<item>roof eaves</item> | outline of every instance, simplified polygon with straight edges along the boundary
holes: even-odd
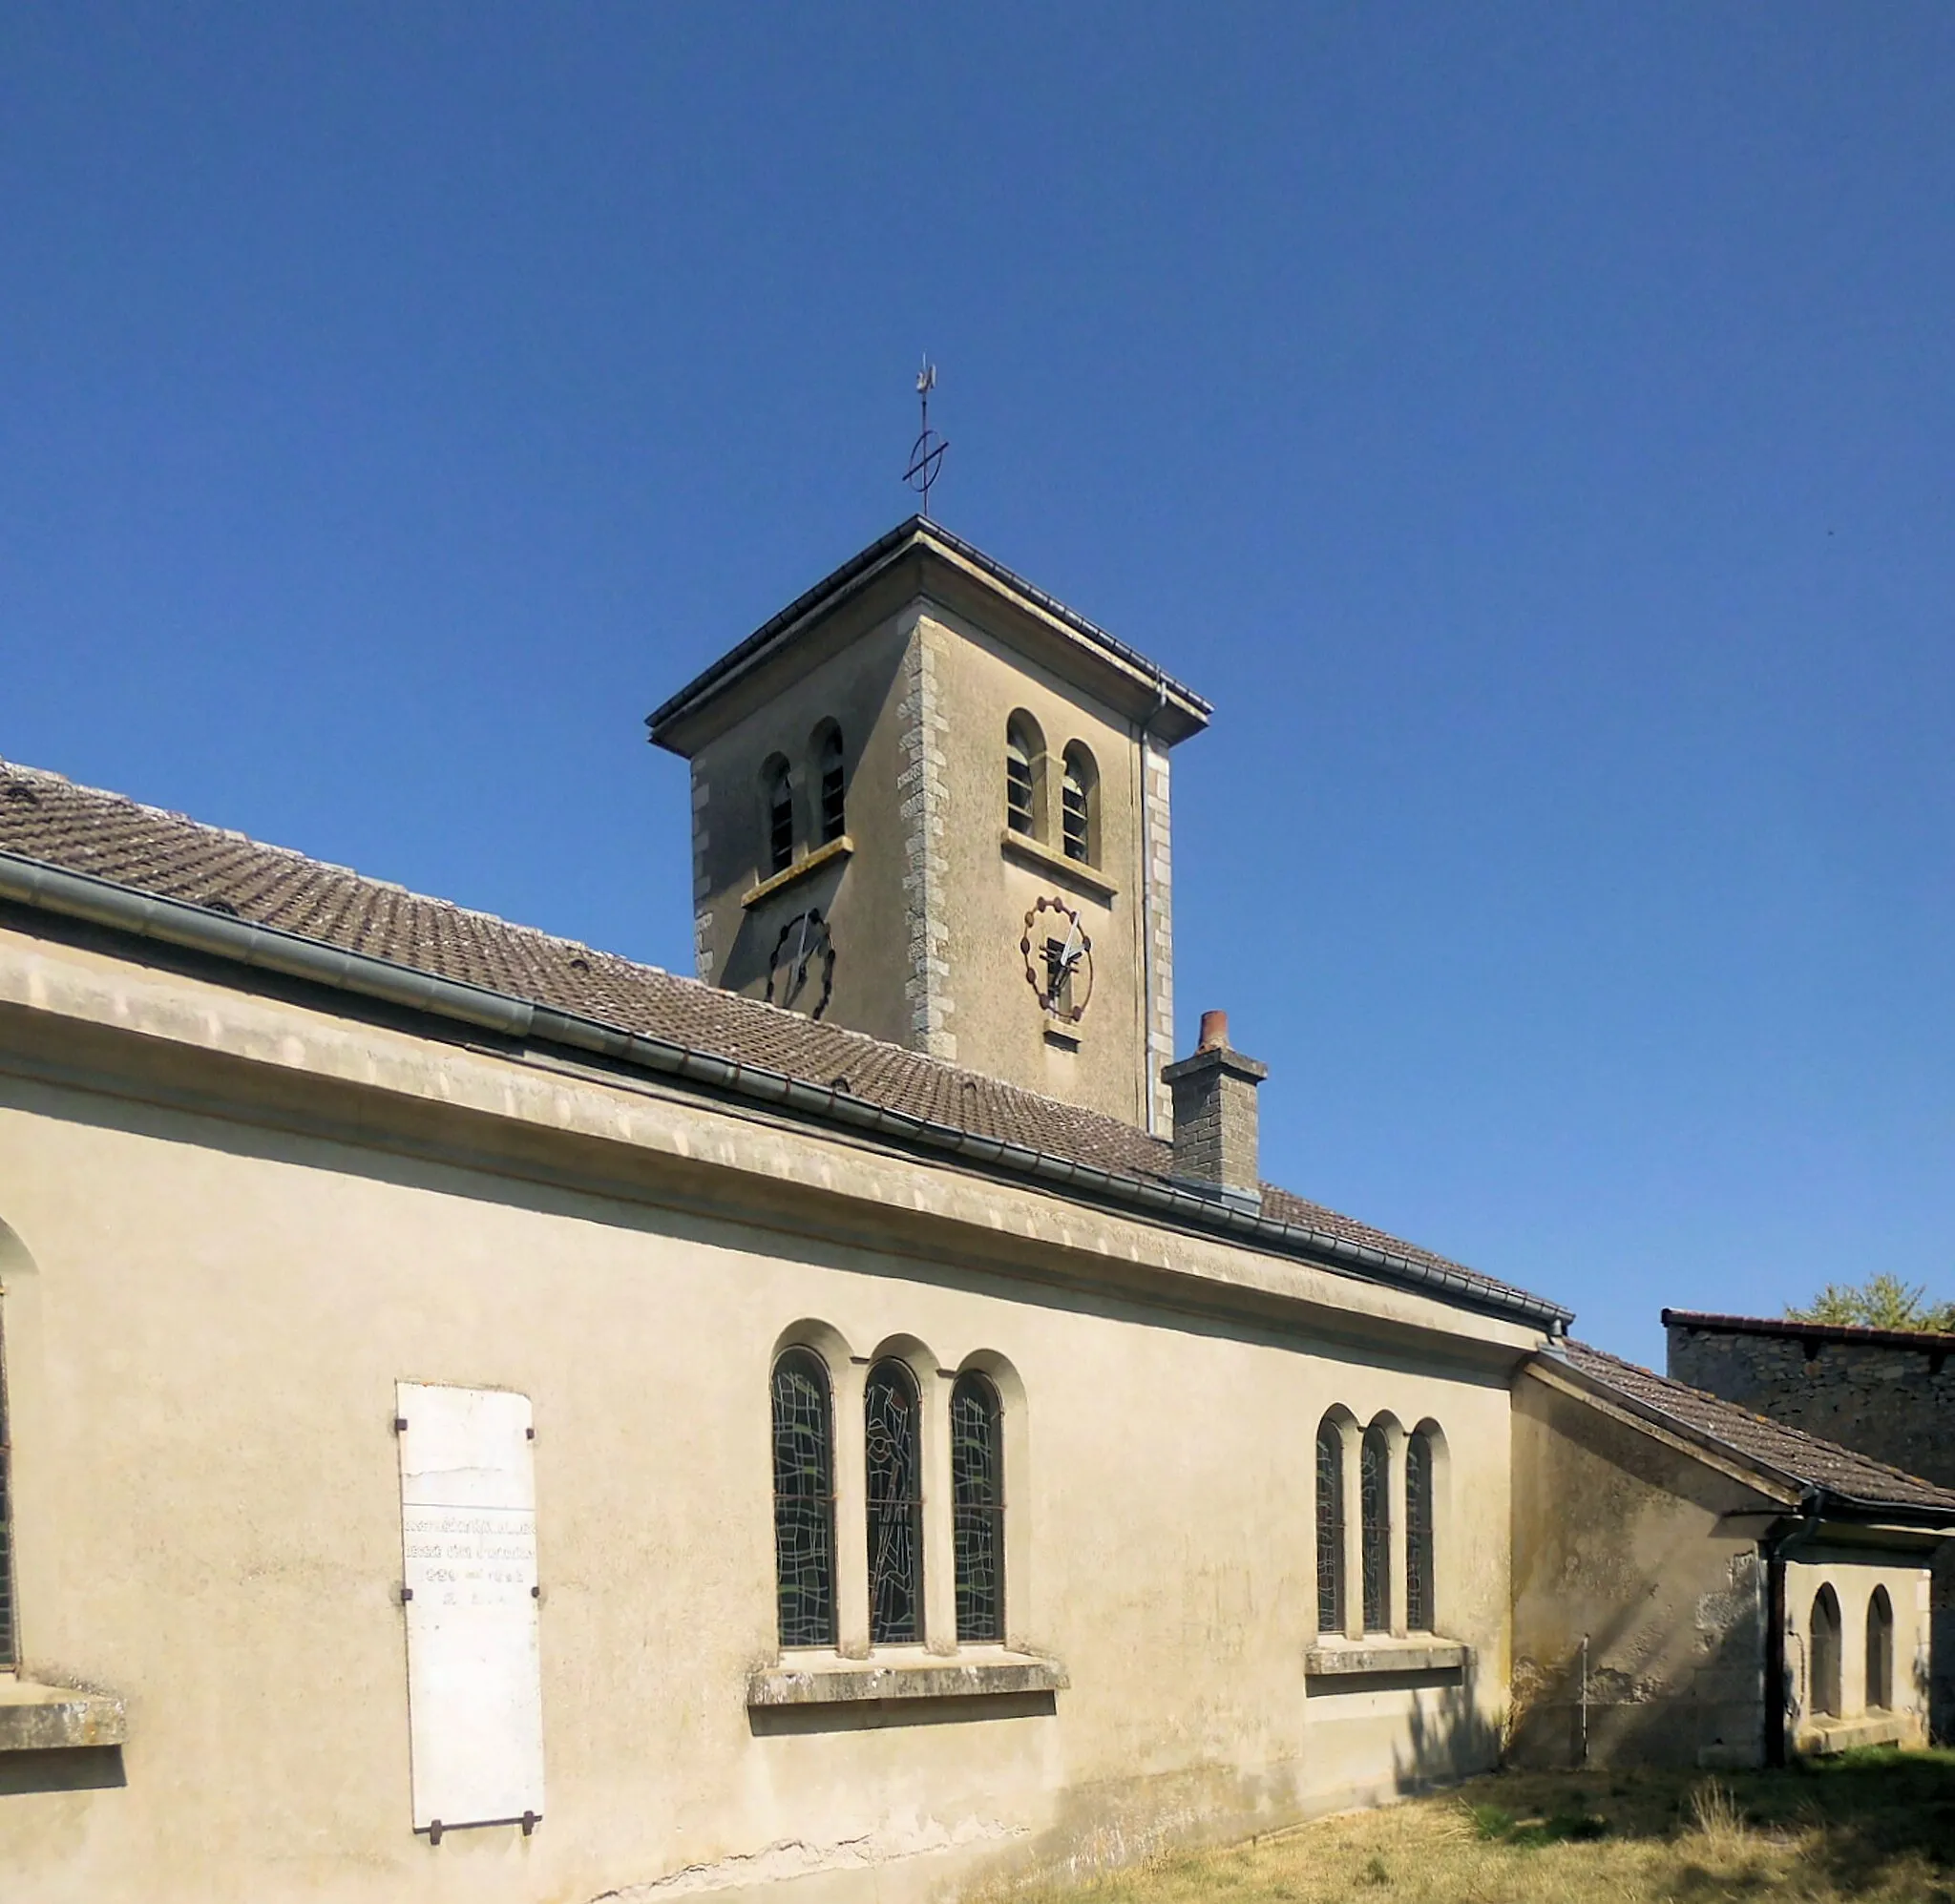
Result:
[[[1855,1514],[1862,1512],[1878,1517],[1911,1517],[1925,1524],[1955,1519],[1955,1505],[1943,1506],[1858,1496],[1834,1484],[1797,1473],[1650,1401],[1646,1397],[1573,1363],[1557,1345],[1538,1352],[1536,1359],[1550,1362],[1556,1371],[1607,1397],[1612,1404],[1718,1454],[1728,1461],[1736,1462],[1804,1496],[1836,1503]]]
[[[655,744],[672,722],[760,663],[779,640],[818,610],[868,582],[875,572],[913,542],[935,542],[1075,635],[1178,698],[1205,725],[1213,706],[1141,653],[960,537],[927,518],[914,514],[856,554],[714,661],[646,717],[646,726]]]
[[[1726,1471],[1742,1470],[1765,1484],[1762,1491],[1779,1496],[1789,1502],[1803,1498],[1810,1491],[1809,1483],[1681,1417],[1652,1406],[1642,1397],[1587,1370],[1571,1361],[1557,1343],[1537,1352],[1527,1365],[1530,1371],[1544,1376],[1554,1386],[1572,1389],[1608,1410],[1628,1415],[1671,1439],[1682,1441],[1714,1458],[1714,1465]]]
[[[1558,1332],[1573,1319],[1571,1310],[1526,1292],[1482,1286],[1457,1269],[1441,1268],[1316,1228],[1247,1212],[1176,1185],[1112,1170],[867,1101],[836,1087],[814,1085],[778,1071],[645,1034],[307,937],[0,848],[0,897],[238,963],[523,1038],[540,1039],[860,1129],[868,1129],[1170,1219],[1189,1229],[1255,1243],[1337,1270],[1426,1292],[1442,1290],[1466,1307]]]

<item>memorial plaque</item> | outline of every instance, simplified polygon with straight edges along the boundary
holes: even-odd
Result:
[[[400,1383],[397,1388],[402,1499],[413,1829],[519,1821],[544,1810],[532,1410],[528,1397],[510,1392]]]

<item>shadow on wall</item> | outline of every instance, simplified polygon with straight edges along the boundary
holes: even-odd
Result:
[[[1932,1571],[1929,1663],[1930,1669],[1927,1708],[1932,1735],[1939,1744],[1955,1747],[1955,1539],[1944,1541],[1934,1561]]]
[[[1462,1670],[1419,1677],[1418,1684],[1444,1689],[1442,1698],[1416,1703],[1409,1719],[1407,1746],[1394,1750],[1394,1784],[1400,1793],[1419,1791],[1494,1768],[1501,1761],[1503,1741],[1499,1725],[1482,1711],[1477,1694],[1476,1661],[1470,1653]]]
[[[109,1746],[0,1752],[0,1797],[21,1794],[117,1789],[127,1785],[121,1746]]]
[[[1763,1638],[1747,1582],[1734,1582],[1741,1588],[1722,1606],[1700,1604],[1691,1631],[1671,1643],[1653,1644],[1642,1606],[1621,1608],[1605,1626],[1589,1635],[1586,1656],[1579,1644],[1557,1662],[1519,1655],[1515,1659],[1504,1760],[1517,1767],[1544,1769],[1589,1766],[1754,1767],[1762,1763],[1764,1747]],[[1659,1669],[1640,1675],[1614,1663],[1626,1656],[1652,1661]]]

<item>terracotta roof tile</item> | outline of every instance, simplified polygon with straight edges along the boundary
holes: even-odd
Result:
[[[850,1094],[871,1104],[1095,1168],[1170,1183],[1170,1145],[1130,1125],[889,1044],[436,898],[37,770],[0,761],[0,850],[510,995],[829,1088],[843,1079]],[[1536,1306],[1540,1299],[1271,1184],[1263,1191],[1266,1216],[1457,1279],[1463,1292]]]
[[[1645,1408],[1684,1425],[1743,1458],[1759,1463],[1804,1485],[1821,1488],[1861,1502],[1944,1512],[1955,1521],[1955,1492],[1908,1475],[1857,1452],[1787,1426],[1712,1394],[1689,1387],[1571,1338],[1553,1352],[1580,1374]]]

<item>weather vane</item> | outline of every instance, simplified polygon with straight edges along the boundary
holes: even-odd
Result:
[[[936,382],[936,369],[926,357],[914,382],[920,405],[920,430],[912,450],[904,480],[922,497],[921,514],[927,521],[930,516],[930,491],[938,476],[949,442],[931,429],[928,420],[929,396]]]

